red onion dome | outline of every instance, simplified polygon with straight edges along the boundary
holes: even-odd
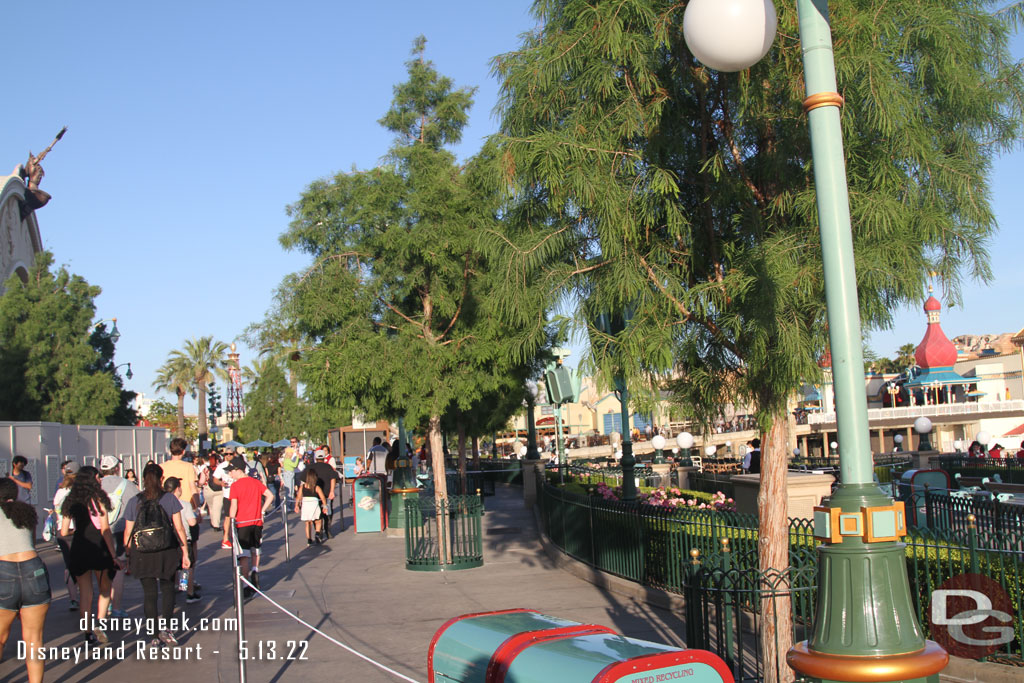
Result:
[[[928,319],[928,326],[924,338],[915,351],[915,361],[923,369],[947,367],[952,367],[957,361],[957,350],[953,343],[947,338],[942,329],[939,319],[941,304],[934,296],[930,296],[924,306]]]

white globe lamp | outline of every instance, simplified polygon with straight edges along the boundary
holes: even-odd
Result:
[[[704,451],[707,456],[714,456],[718,448],[714,445],[710,444],[705,447]]]
[[[684,39],[689,49],[699,61],[710,68],[725,72],[741,71],[753,65],[765,56],[773,43],[777,27],[776,11],[771,0],[691,0],[687,3],[683,23]]]
[[[982,430],[977,433],[974,439],[983,446],[987,446],[991,439],[991,435],[986,431]]]
[[[688,432],[682,432],[676,436],[676,442],[679,448],[685,450],[692,448],[694,443],[694,436]]]

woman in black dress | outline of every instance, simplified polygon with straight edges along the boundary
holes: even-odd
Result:
[[[143,470],[142,493],[128,501],[125,510],[124,544],[128,553],[130,573],[141,581],[144,597],[144,614],[150,627],[157,624],[159,616],[169,623],[174,611],[176,591],[175,576],[179,569],[190,567],[187,539],[181,516],[182,505],[172,492],[164,492],[162,485],[163,471],[159,465],[150,462]],[[170,548],[152,552],[142,552],[138,548],[132,534],[140,507],[144,502],[157,500],[174,529],[175,542]],[[171,630],[151,631],[151,646],[176,646],[178,642]],[[160,606],[158,615],[158,587],[160,595]]]
[[[61,537],[68,537],[73,519],[75,528],[71,538],[68,559],[68,571],[76,577],[80,595],[79,607],[80,623],[85,625],[85,640],[89,643],[107,643],[108,639],[104,632],[97,628],[88,628],[96,617],[105,618],[110,601],[112,580],[120,564],[115,558],[113,537],[108,522],[107,513],[111,508],[110,499],[101,487],[99,471],[90,465],[79,468],[69,493],[62,506]],[[92,612],[93,582],[94,576],[98,585],[97,609]]]

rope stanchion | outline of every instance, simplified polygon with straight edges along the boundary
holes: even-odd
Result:
[[[332,637],[290,611],[264,593],[261,589],[254,585],[248,580],[236,572],[239,580],[260,596],[293,619],[329,641],[369,663],[394,676],[409,683],[422,683],[417,680],[404,675],[376,661]],[[239,633],[242,633],[242,623],[240,618],[239,623]]]
[[[232,544],[231,552],[234,577],[235,609],[238,628],[237,635],[239,674],[239,683],[246,683],[247,679],[246,661],[242,656],[245,641],[244,628],[244,610],[243,579],[236,551],[238,547],[237,528],[234,518],[230,519]]]
[[[286,559],[287,561],[291,561],[290,546],[290,538],[288,518],[288,504],[287,500],[284,500],[281,505],[282,515],[284,530],[284,535]]]

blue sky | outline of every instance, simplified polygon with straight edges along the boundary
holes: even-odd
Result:
[[[44,245],[72,270],[104,290],[97,302],[97,319],[118,317],[117,362],[131,362],[135,375],[127,387],[150,395],[155,370],[185,338],[206,335],[231,342],[250,322],[261,319],[279,280],[307,264],[305,255],[283,251],[276,240],[289,223],[285,210],[312,180],[347,169],[374,167],[392,140],[376,122],[389,107],[393,85],[403,80],[412,39],[422,33],[428,37],[427,57],[458,85],[479,87],[460,155],[470,156],[498,125],[492,111],[498,93],[488,65],[492,56],[517,48],[519,34],[535,26],[526,0],[360,3],[295,0],[288,2],[216,2],[9,3],[5,9],[8,96],[0,116],[0,164],[6,173],[48,144],[63,124],[70,130],[43,164],[47,174],[41,186],[54,197],[38,214]],[[1024,325],[1020,303],[1023,237],[1018,224],[1024,196],[1019,190],[1024,153],[998,159],[993,180],[994,205],[1002,227],[990,249],[995,280],[990,287],[966,286],[963,308],[943,312],[946,334],[1014,332]],[[895,330],[872,334],[871,347],[884,356],[924,335],[924,315],[916,305],[900,312]],[[1015,55],[1024,56],[1024,42],[1016,40]],[[243,347],[243,364],[253,356]]]

